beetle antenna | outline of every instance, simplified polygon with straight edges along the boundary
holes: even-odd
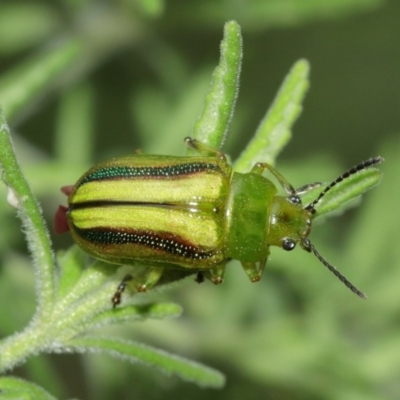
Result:
[[[355,166],[347,171],[336,179],[325,188],[319,195],[315,200],[304,208],[309,211],[313,214],[316,212],[315,207],[326,193],[336,185],[349,177],[354,174],[375,164],[378,164],[385,160],[379,156],[374,158],[370,158],[367,160]]]
[[[330,271],[342,282],[354,293],[364,300],[368,297],[359,290],[339,272],[336,268],[327,262],[318,252],[308,238],[301,241],[301,245],[303,249],[314,254],[325,267]]]

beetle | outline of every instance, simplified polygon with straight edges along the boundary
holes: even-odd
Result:
[[[316,206],[327,192],[340,182],[359,171],[384,161],[381,157],[370,158],[347,171],[323,189],[315,200],[303,207],[300,195],[320,185],[316,184],[306,185],[296,190],[277,170],[267,163],[256,163],[249,173],[234,172],[223,153],[191,138],[185,138],[186,144],[196,151],[196,155],[181,157],[138,154],[116,158],[97,164],[82,176],[74,186],[67,186],[62,189],[68,196],[68,207],[60,206],[55,218],[55,231],[59,233],[69,230],[77,244],[90,255],[110,263],[131,265],[137,263],[147,268],[145,276],[134,280],[131,275],[126,275],[112,298],[113,307],[120,303],[122,293],[128,283],[134,285],[138,291],[143,292],[153,287],[164,273],[176,269],[189,273],[197,273],[197,281],[201,282],[205,277],[215,284],[223,283],[226,264],[231,259],[239,260],[251,282],[259,281],[267,263],[270,246],[276,246],[290,252],[298,244],[306,251],[312,253],[353,292],[363,299],[367,297],[322,257],[308,238],[311,230],[313,215],[317,212]],[[271,180],[263,176],[264,171],[271,173],[282,187],[286,195],[278,195],[278,189]]]

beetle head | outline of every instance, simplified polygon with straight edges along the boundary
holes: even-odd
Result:
[[[315,185],[307,185],[297,191],[278,174],[278,179],[285,190],[289,194],[286,197],[276,196],[274,200],[270,219],[269,230],[269,245],[276,245],[288,251],[294,249],[295,245],[299,242],[302,248],[308,252],[312,252],[319,260],[322,264],[326,267],[352,291],[360,297],[366,299],[366,296],[360,291],[338,271],[335,267],[330,264],[322,257],[308,238],[311,228],[311,223],[313,215],[317,213],[316,207],[326,193],[339,183],[356,173],[371,166],[382,162],[384,158],[376,157],[367,160],[359,164],[347,171],[325,187],[314,201],[303,208],[299,194],[313,187]]]
[[[268,239],[268,244],[277,246],[289,251],[294,249],[297,243],[303,239],[308,237],[311,227],[311,213],[303,208],[300,197],[296,194],[292,194],[288,196],[275,196],[272,206],[269,224]]]

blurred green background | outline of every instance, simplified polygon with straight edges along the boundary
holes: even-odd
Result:
[[[223,23],[233,18],[241,25],[244,42],[244,56],[239,97],[230,136],[223,150],[235,158],[252,135],[286,73],[296,60],[307,57],[311,64],[311,85],[302,115],[294,127],[293,138],[276,165],[294,186],[316,181],[330,181],[347,168],[371,156],[381,155],[386,159],[382,184],[366,195],[358,207],[314,227],[311,238],[320,252],[370,298],[365,302],[357,298],[324,269],[315,258],[299,249],[288,254],[274,248],[262,282],[252,285],[235,262],[228,267],[224,286],[196,285],[190,280],[175,288],[155,294],[155,299],[174,300],[184,307],[184,315],[176,320],[127,324],[120,334],[210,365],[227,374],[227,386],[221,390],[205,390],[140,365],[131,365],[100,355],[82,356],[64,355],[34,358],[15,372],[43,386],[56,396],[86,399],[167,399],[171,398],[214,399],[400,399],[400,255],[395,241],[399,235],[400,114],[400,2],[393,0],[216,0],[24,1],[12,0],[0,2],[0,97],[14,137],[17,154],[35,193],[41,202],[49,225],[58,204],[65,201],[58,188],[74,182],[95,161],[141,149],[150,153],[183,154],[183,138],[191,134],[218,59]],[[33,276],[20,225],[6,199],[4,186],[0,188],[1,253],[0,300],[3,305],[0,332],[2,338],[25,326],[33,312]],[[57,250],[70,246],[70,238],[53,236]]]

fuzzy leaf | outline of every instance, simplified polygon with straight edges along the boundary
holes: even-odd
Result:
[[[202,114],[196,123],[194,129],[193,137],[203,143],[216,149],[220,148],[227,134],[228,127],[232,117],[238,92],[242,55],[242,39],[239,25],[234,21],[230,21],[225,24],[224,31],[224,37],[221,46],[221,55],[219,65],[214,71],[211,84],[211,88],[206,98]]]
[[[382,175],[381,171],[375,168],[369,168],[359,172],[356,174],[352,175],[339,183],[326,193],[319,203],[315,206],[316,212],[314,215],[314,219],[328,213],[330,213],[340,208],[341,212],[349,201],[355,199],[378,184],[380,182]],[[307,198],[305,195],[302,200],[305,206],[319,196],[317,195],[328,185],[324,185],[313,191],[313,193],[307,193]]]
[[[235,170],[242,172],[247,172],[251,169],[255,162],[265,162],[273,165],[277,156],[291,138],[291,129],[302,109],[302,102],[309,85],[309,63],[305,60],[299,60],[294,65],[282,84],[272,104],[267,113],[261,122],[254,136],[238,159],[235,164]]]
[[[55,400],[57,399],[39,386],[35,384],[31,383],[19,378],[9,376],[0,378],[0,387],[1,399],[30,400]]]
[[[59,279],[58,294],[60,298],[63,297],[69,293],[79,280],[81,278],[84,262],[87,256],[78,246],[71,246],[67,251],[62,254],[58,255],[58,264],[62,267],[61,271],[61,275]]]
[[[195,383],[202,387],[222,388],[225,382],[225,378],[220,372],[192,361],[173,355],[171,355],[166,352],[133,342],[116,339],[89,337],[85,337],[69,341],[66,345],[70,346],[74,350],[81,352],[89,350],[93,352],[105,352],[118,358],[124,359],[133,363],[138,362],[142,362],[157,368],[168,374],[173,374],[177,375],[184,380]]]
[[[179,316],[182,312],[182,308],[178,305],[174,303],[149,303],[151,304],[137,305],[129,305],[107,310],[96,316],[93,319],[86,323],[86,329],[97,328],[104,325],[117,324],[126,322],[141,321],[147,319],[160,319]]]

